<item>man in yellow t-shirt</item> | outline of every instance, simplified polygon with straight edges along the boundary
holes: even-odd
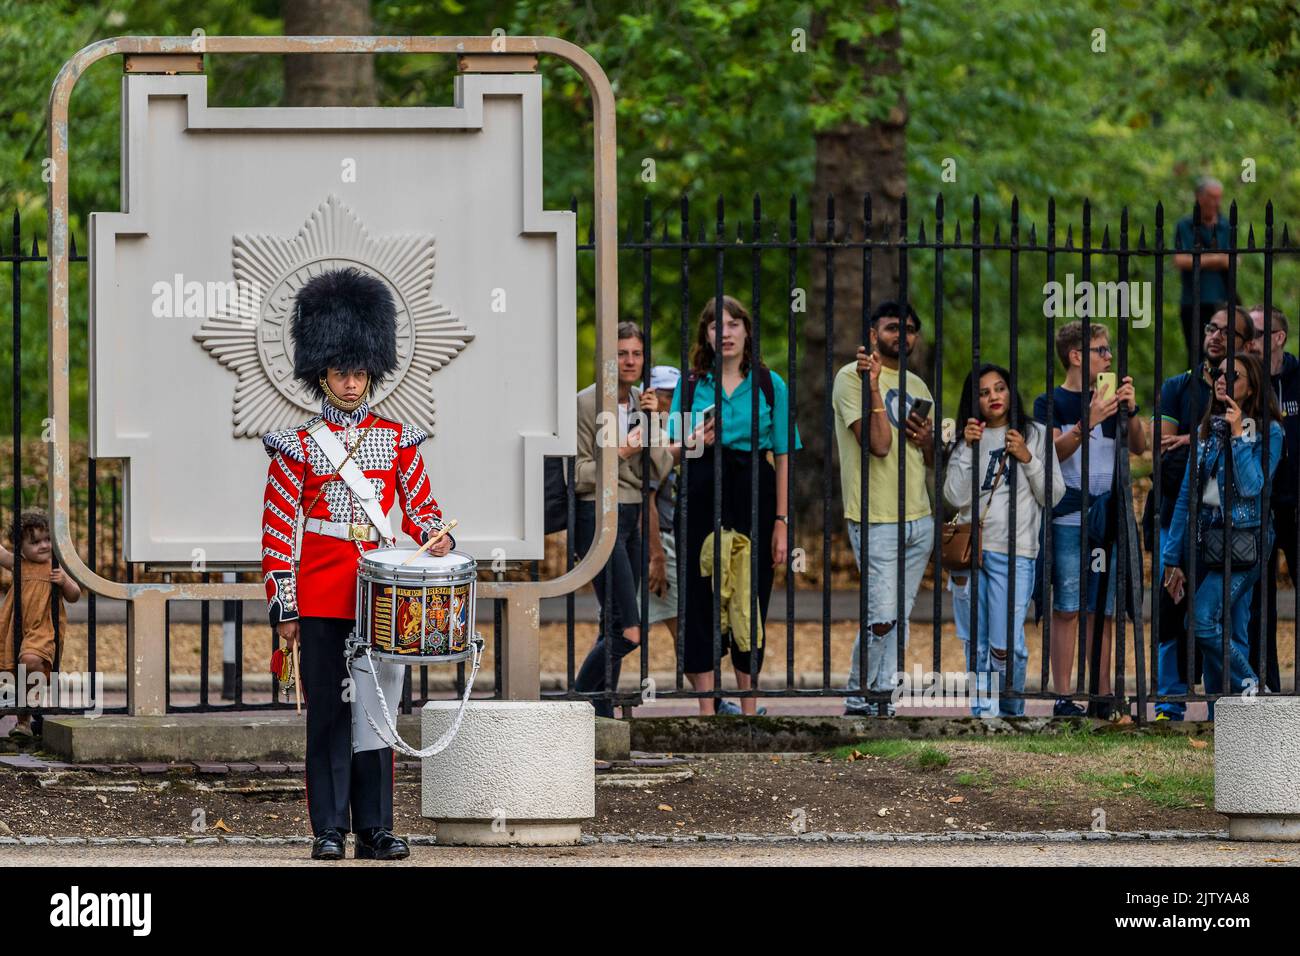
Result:
[[[847,690],[859,691],[863,675],[869,691],[891,693],[898,682],[897,621],[904,621],[904,642],[907,636],[907,620],[932,550],[934,530],[925,470],[933,465],[933,399],[923,380],[911,371],[907,373],[906,414],[899,413],[903,405],[899,369],[901,349],[913,356],[921,323],[913,307],[888,300],[875,308],[870,321],[870,351],[860,346],[856,360],[839,369],[832,390],[844,509],[850,542],[862,573],[861,442],[868,443],[866,563],[869,637],[865,671],[860,660],[861,633],[855,641]],[[904,457],[903,534],[902,570],[904,581],[902,614],[897,609],[899,496],[898,491],[900,449]],[[851,694],[846,700],[846,714],[893,716],[893,701],[880,701],[876,710],[862,697]],[[866,423],[863,419],[863,372],[869,380]],[[901,420],[904,441],[898,440]]]

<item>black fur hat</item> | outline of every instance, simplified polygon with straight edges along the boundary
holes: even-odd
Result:
[[[318,399],[325,396],[318,382],[328,368],[368,370],[372,389],[397,368],[395,306],[391,295],[383,282],[352,267],[321,273],[310,280],[298,291],[292,314],[290,331],[294,349],[294,376],[310,387]]]

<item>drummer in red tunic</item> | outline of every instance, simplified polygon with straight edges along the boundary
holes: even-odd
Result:
[[[356,858],[399,859],[409,856],[408,844],[393,834],[393,749],[353,751],[351,707],[344,644],[354,626],[358,558],[363,552],[392,544],[387,514],[397,498],[402,510],[401,529],[421,544],[444,526],[418,446],[427,436],[420,428],[373,415],[367,401],[373,389],[397,368],[395,307],[384,283],[353,268],[318,274],[299,290],[291,320],[295,375],[322,399],[321,414],[298,426],[262,436],[271,459],[264,498],[262,564],[271,624],[289,647],[300,641],[300,676],[307,699],[306,777],[314,859],[342,859],[347,832],[356,832]],[[447,534],[429,549],[435,555],[447,554],[455,545]],[[303,531],[296,564],[294,543],[301,514]]]

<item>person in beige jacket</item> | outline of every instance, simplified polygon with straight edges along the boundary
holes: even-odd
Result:
[[[658,411],[654,391],[643,391],[637,386],[644,374],[644,344],[640,328],[626,321],[618,326],[618,412],[607,420],[600,420],[595,384],[581,391],[577,397],[577,441],[574,484],[576,503],[575,552],[584,556],[594,540],[596,525],[596,475],[598,450],[607,442],[618,445],[618,536],[607,566],[592,580],[601,609],[599,635],[575,678],[574,689],[582,694],[605,691],[606,655],[612,657],[612,687],[617,688],[622,658],[639,647],[642,632],[639,609],[643,448],[659,431],[650,427],[650,417]],[[674,465],[670,453],[662,445],[650,448],[651,481],[661,480]],[[613,705],[609,699],[593,698],[592,702],[599,716],[613,716]],[[651,559],[663,548],[656,534],[648,538]]]

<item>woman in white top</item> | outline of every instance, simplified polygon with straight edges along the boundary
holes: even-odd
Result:
[[[1063,497],[1065,488],[1055,451],[1043,426],[1031,420],[1022,401],[1012,388],[1010,372],[1001,367],[987,363],[965,380],[957,418],[965,423],[963,437],[949,461],[944,482],[944,497],[961,511],[960,520],[970,521],[973,485],[972,462],[978,460],[980,526],[971,546],[980,548],[976,617],[972,630],[976,641],[967,644],[967,665],[978,681],[972,692],[972,713],[978,716],[1023,716],[1024,698],[1002,699],[992,695],[993,687],[1006,687],[1008,636],[1015,635],[1010,688],[1018,695],[1023,693],[1028,654],[1023,626],[1033,587],[1034,566],[1039,547],[1039,532],[1043,514]],[[1054,456],[1050,501],[1046,483],[1045,455]],[[973,381],[978,380],[978,412],[973,411]],[[954,609],[962,611],[969,614],[969,601],[954,602]],[[1008,591],[1013,588],[1014,613],[1008,617]],[[1015,559],[1014,584],[1010,572],[1013,539]],[[1011,512],[1012,490],[1015,494],[1014,527]],[[991,680],[995,671],[999,676],[997,686]]]

